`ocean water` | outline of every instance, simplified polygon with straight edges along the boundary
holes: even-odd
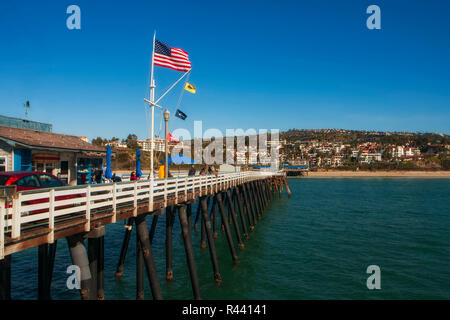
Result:
[[[219,238],[215,240],[223,283],[218,286],[214,281],[208,250],[200,250],[200,231],[193,231],[193,242],[202,298],[207,299],[450,299],[450,179],[380,178],[342,178],[304,179],[288,179],[292,192],[291,199],[284,193],[282,197],[274,199],[245,244],[245,251],[238,251],[239,264],[233,265],[224,233],[219,232]],[[123,277],[117,280],[114,275],[124,233],[123,222],[106,227],[105,248],[105,299],[135,299],[135,233],[133,233],[126,259]],[[166,217],[162,216],[159,220],[153,246],[153,251],[164,299],[193,299],[178,217],[175,224],[173,241],[174,251],[174,282],[165,282],[164,226]],[[12,299],[37,299],[37,247],[13,255],[12,264]],[[71,263],[66,240],[59,240],[52,284],[52,299],[80,299],[79,291],[66,288],[67,268]],[[369,265],[378,265],[381,271],[381,290],[369,290],[365,283],[370,275],[365,272]],[[152,299],[147,278],[145,278],[145,299]],[[146,221],[150,227],[151,218]]]

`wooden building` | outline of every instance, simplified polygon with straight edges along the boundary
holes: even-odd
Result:
[[[106,149],[89,143],[76,136],[61,134],[24,128],[12,127],[0,125],[0,171],[40,171],[47,172],[59,177],[64,181],[71,185],[89,182],[94,170],[98,169],[102,169],[104,163],[103,159],[106,155]]]

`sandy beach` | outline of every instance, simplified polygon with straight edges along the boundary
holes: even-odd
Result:
[[[342,177],[401,177],[424,178],[450,178],[450,171],[336,171],[328,170],[330,171],[316,172],[307,172],[309,173],[301,178],[319,178]]]

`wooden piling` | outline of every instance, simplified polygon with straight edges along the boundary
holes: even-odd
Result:
[[[259,202],[258,197],[254,183],[254,181],[250,181],[252,182],[249,182],[249,187],[251,196],[254,203],[256,212],[257,212],[257,216],[258,220],[261,220],[261,207]]]
[[[0,261],[0,300],[11,300],[11,255],[6,255],[3,260],[2,258]]]
[[[48,244],[43,244],[38,246],[38,300],[50,300],[50,289],[48,275],[49,277],[49,271]]]
[[[49,285],[48,283],[49,291],[49,296],[51,300],[51,285],[53,276],[55,257],[56,257],[57,241],[57,240],[54,241],[54,242],[49,245],[49,264],[48,269],[49,273],[48,278]]]
[[[253,191],[255,200],[259,209],[259,219],[261,219],[264,212],[264,208],[263,205],[262,200],[260,197],[259,191],[258,188],[257,181],[253,181],[252,184]]]
[[[96,300],[98,295],[97,294],[97,279],[98,255],[98,239],[94,238],[88,238],[88,251],[89,267],[91,275],[90,288],[90,300]]]
[[[161,300],[163,299],[160,286],[156,269],[153,257],[152,252],[147,226],[146,219],[145,220],[146,214],[140,214],[135,219],[136,227],[136,231],[140,242],[143,254],[144,262],[146,268],[148,280],[149,280],[152,293],[154,300]]]
[[[240,192],[238,194],[239,200],[240,198],[240,202],[243,206],[244,211],[245,209],[245,214],[247,218],[250,232],[253,232],[254,230],[253,218],[251,213],[249,204],[247,199],[246,198],[246,193],[244,188],[241,184],[241,186],[238,186],[238,190],[240,190]]]
[[[172,233],[174,221],[175,209],[172,209],[172,207],[167,207],[166,210],[166,217],[165,215],[166,223],[166,238],[165,242],[166,254],[166,279],[167,281],[171,281],[173,280],[172,257]]]
[[[149,234],[150,245],[153,241],[153,240],[155,233],[158,220],[159,216],[159,214],[162,214],[164,210],[165,209],[161,209],[162,212],[161,212],[158,214],[153,215],[152,221]]]
[[[287,177],[285,176],[283,176],[284,183],[288,194],[288,197],[291,197],[291,191],[288,185],[287,181]]]
[[[253,227],[254,226],[256,226],[257,222],[257,215],[255,210],[254,207],[251,195],[250,194],[247,183],[245,183],[243,184],[244,196],[244,200],[249,209],[248,212],[251,212],[250,217],[251,215]]]
[[[198,220],[201,214],[200,213],[201,206],[200,203],[200,199],[197,206],[197,207],[195,219],[194,224],[194,230],[197,230],[198,228]]]
[[[124,263],[128,246],[130,239],[134,221],[134,217],[130,218],[129,218],[124,226],[125,230],[125,233],[118,262],[115,275],[116,277],[120,277],[122,276],[123,268]]]
[[[213,199],[210,216],[211,216],[212,224],[213,238],[216,239],[218,238],[218,234],[216,228],[217,224],[216,219],[217,219],[216,214],[216,208],[217,204],[216,199],[214,196]]]
[[[139,238],[136,234],[136,300],[144,300],[144,263],[143,254]]]
[[[186,256],[188,267],[189,270],[194,297],[197,301],[201,299],[197,271],[193,252],[192,243],[189,232],[187,219],[185,207],[183,204],[178,207],[179,211],[179,218],[181,226],[183,237]]]
[[[207,236],[208,242],[208,246],[212,264],[213,268],[214,280],[215,278],[216,283],[221,283],[222,279],[220,273],[215,246],[212,233],[210,220],[208,216],[208,206],[205,197],[202,197],[200,201],[201,205],[202,215],[203,221],[204,219],[205,231]]]
[[[258,196],[260,200],[262,210],[262,214],[264,213],[266,208],[266,204],[262,191],[262,185],[261,181],[257,181],[255,182],[258,195]]]
[[[67,238],[69,248],[72,261],[72,264],[78,266],[80,270],[80,292],[82,300],[87,300],[91,297],[90,293],[91,289],[91,274],[89,265],[89,261],[88,257],[82,236],[78,234]]]
[[[244,215],[244,212],[239,192],[239,188],[237,186],[234,188],[233,195],[233,199],[237,206],[239,212],[239,216],[241,221],[241,227],[242,225],[244,239],[248,240],[249,237],[248,236],[247,226]]]
[[[234,246],[233,241],[230,230],[229,229],[229,225],[227,222],[226,214],[225,213],[224,206],[220,192],[218,192],[215,196],[218,204],[219,206],[219,210],[221,217],[222,225],[224,226],[224,230],[227,238],[227,240],[232,258],[233,262],[236,264],[238,263],[238,259]]]
[[[188,202],[186,206],[187,217],[188,225],[189,235],[192,239],[192,203]],[[174,218],[175,220],[176,213],[176,209],[174,209]],[[195,203],[195,201],[191,201],[194,203]],[[182,230],[181,232],[181,237],[182,235]]]
[[[263,190],[263,183],[260,181],[258,181],[256,182],[259,196],[260,197],[263,209],[263,211],[264,213],[267,205],[265,196]]]
[[[205,234],[206,232],[205,221],[203,217],[203,215],[202,214],[200,218],[201,228],[200,246],[200,247],[202,250],[206,249],[206,241]]]
[[[97,299],[100,300],[104,300],[104,247],[104,236],[102,236],[98,238],[98,263],[97,268],[98,266],[97,275]]]
[[[234,206],[229,189],[226,190],[226,194],[228,205],[228,209],[229,207],[232,222],[238,242],[238,247],[240,250],[244,250],[244,244],[242,240],[237,220],[236,213],[234,207]]]

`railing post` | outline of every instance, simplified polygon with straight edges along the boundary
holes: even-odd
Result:
[[[178,182],[179,178],[177,177],[175,181],[175,204],[179,203],[178,202]]]
[[[153,172],[151,172],[151,178],[149,184],[150,182],[149,189],[149,209],[148,207],[149,212],[152,212],[153,210],[153,203],[154,185],[154,179]]]
[[[5,213],[5,205],[6,203],[5,199],[1,198],[0,199],[0,260],[4,259],[4,244],[5,236],[4,238],[5,224],[5,219],[4,221]]]
[[[113,215],[112,222],[115,223],[116,221],[117,210],[116,205],[117,207],[116,198],[116,187],[117,189],[116,183],[113,183],[112,188],[113,188],[112,193],[112,203]]]
[[[133,212],[133,216],[136,217],[137,215],[137,181],[134,181],[134,196],[133,207],[134,205]]]
[[[53,189],[51,189],[49,193],[49,226],[50,232],[48,241],[49,243],[53,243],[54,241],[54,210],[55,194],[55,190]]]
[[[167,177],[165,177],[164,180],[164,207],[168,206],[167,205],[167,191],[168,193],[167,186]]]
[[[15,193],[13,201],[12,214],[12,226],[11,237],[14,239],[20,237],[21,221],[21,215],[20,211],[21,207],[20,198],[20,194]]]
[[[85,231],[90,231],[90,221],[91,213],[90,215],[91,207],[90,199],[91,193],[91,185],[88,185],[86,189],[86,218],[87,222],[85,226]]]

